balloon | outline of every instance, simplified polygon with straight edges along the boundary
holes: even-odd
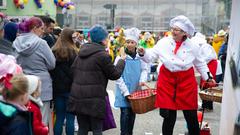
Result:
[[[18,2],[21,6],[22,4],[23,6],[24,2],[23,0],[19,0]]]
[[[67,9],[65,8],[64,9],[63,7],[62,12],[64,15],[67,11]]]
[[[71,10],[75,9],[76,8],[72,5],[70,5],[67,7]]]
[[[41,3],[37,3],[37,6],[38,8],[42,8],[42,4]]]
[[[62,7],[64,7],[65,3],[66,2],[60,2],[59,6],[60,5]]]
[[[24,4],[27,4],[28,2],[28,0],[23,0]]]
[[[14,0],[15,5],[19,4],[18,3],[18,0]]]
[[[24,9],[24,5],[20,5],[20,8],[23,9]]]

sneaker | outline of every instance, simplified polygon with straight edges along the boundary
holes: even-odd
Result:
[[[206,108],[205,107],[204,112],[213,112],[213,109],[210,109]],[[203,108],[199,108],[198,111],[203,111]]]

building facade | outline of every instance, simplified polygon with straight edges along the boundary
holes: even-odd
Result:
[[[130,0],[72,0],[76,5],[76,9],[67,14],[71,14],[73,20],[71,26],[77,29],[86,29],[90,28],[93,24],[100,24],[105,25],[108,29],[112,29],[117,26],[120,26],[126,28],[133,27],[133,26],[145,31],[167,31],[169,28],[169,23],[170,19],[178,15],[184,15],[190,18],[190,19],[194,24],[199,31],[203,30],[203,26],[206,25],[204,28],[208,31],[216,31],[218,23],[220,16],[224,16],[225,14],[219,16],[218,10],[221,5],[221,0]]]

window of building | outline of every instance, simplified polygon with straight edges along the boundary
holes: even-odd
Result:
[[[104,16],[98,16],[96,19],[97,24],[104,25],[108,24],[107,23],[108,18]]]
[[[78,19],[78,25],[79,23],[78,27],[83,28],[88,28],[90,24],[90,17],[88,16],[79,16]]]
[[[6,8],[6,2],[8,1],[4,0],[0,0],[0,8]]]
[[[117,26],[118,25],[128,28],[131,27],[133,27],[134,21],[135,20],[131,17],[120,17],[116,19]]]
[[[152,29],[153,25],[153,17],[146,16],[148,17],[142,17],[141,20],[141,25],[142,29],[147,30],[148,30]]]

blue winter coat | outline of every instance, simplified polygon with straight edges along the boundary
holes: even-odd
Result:
[[[32,124],[32,113],[27,111],[22,111],[20,110],[16,107],[10,104],[0,101],[0,134],[3,135],[33,135]]]

